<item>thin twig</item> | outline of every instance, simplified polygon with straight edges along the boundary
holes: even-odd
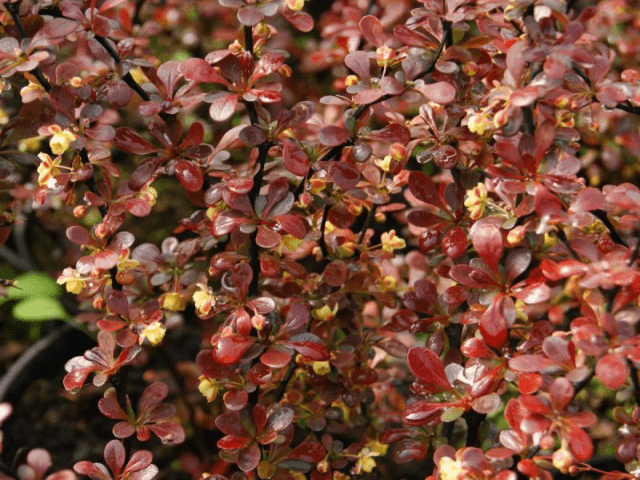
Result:
[[[357,243],[359,246],[363,243],[366,233],[374,218],[377,210],[378,205],[374,203],[370,209],[364,223],[358,238]]]
[[[446,21],[443,21],[443,36],[437,50],[435,54],[429,63],[420,73],[416,78],[422,78],[432,72],[443,50],[446,43],[448,42],[452,24]]]
[[[640,115],[640,107],[635,107],[628,104],[620,103],[618,103],[615,108],[626,112],[631,113],[638,115]]]
[[[133,18],[132,19],[132,24],[135,25],[140,24],[140,14],[142,7],[145,2],[145,0],[137,0],[135,5]]]
[[[133,90],[137,93],[140,98],[145,101],[150,101],[150,98],[148,94],[135,80],[132,76],[130,72],[128,72],[122,76],[122,80]],[[122,60],[118,54],[113,48],[106,38],[96,35],[95,38],[98,43],[103,47],[112,58],[118,66],[122,61]]]
[[[19,3],[6,3],[5,6],[7,10],[8,10],[22,39],[29,37],[20,18],[19,13]],[[52,88],[50,84],[43,74],[38,65],[32,72],[36,78],[45,90],[45,91],[49,92]]]

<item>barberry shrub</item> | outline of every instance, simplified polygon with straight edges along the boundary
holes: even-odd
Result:
[[[4,461],[1,478],[40,479],[148,480],[177,474],[194,479],[291,479],[406,478],[511,480],[585,474],[609,480],[640,478],[640,313],[639,228],[640,8],[631,0],[590,2],[567,0],[74,0],[1,0],[0,109],[1,254],[17,270],[45,270],[69,291],[64,307],[50,296],[13,311],[21,319],[63,318],[96,338],[97,346],[67,361],[64,390],[101,389],[99,408],[114,437],[104,445],[104,458],[78,458],[73,465],[53,465],[50,454],[34,444],[16,469]],[[152,463],[167,448],[172,462]],[[11,405],[1,404],[1,421],[11,415]],[[2,283],[9,293],[20,281]]]

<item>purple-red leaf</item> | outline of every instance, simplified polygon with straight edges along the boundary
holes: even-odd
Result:
[[[433,393],[454,390],[446,376],[444,368],[440,359],[433,351],[425,347],[414,347],[409,350],[407,357],[408,366],[414,375],[424,384],[422,387]]]

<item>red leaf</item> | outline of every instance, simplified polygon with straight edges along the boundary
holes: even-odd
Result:
[[[287,344],[291,346],[299,353],[310,360],[319,361],[326,361],[330,359],[330,355],[328,350],[322,341],[317,335],[310,333],[301,333],[291,337]]]
[[[442,238],[441,245],[443,251],[449,258],[455,259],[463,255],[466,251],[468,243],[467,236],[461,227],[454,227],[447,232]]]
[[[253,26],[259,23],[264,17],[263,13],[257,8],[252,6],[247,6],[239,9],[237,16],[238,20],[242,25],[247,26]]]
[[[282,238],[280,234],[272,230],[261,225],[262,226],[258,226],[258,232],[256,238],[256,242],[260,247],[265,248],[272,248],[276,247]]]
[[[69,227],[66,231],[66,235],[68,239],[75,243],[79,245],[95,245],[95,243],[92,239],[88,231],[84,228],[77,225]]]
[[[248,125],[240,132],[239,137],[246,145],[251,146],[259,145],[268,139],[264,131],[261,129],[252,125]]]
[[[513,370],[518,372],[533,373],[541,371],[545,366],[545,357],[541,355],[535,354],[526,354],[515,357],[509,360],[509,367]]]
[[[280,215],[273,217],[284,231],[296,238],[301,239],[305,238],[306,231],[305,224],[303,220],[299,217],[295,215],[288,214],[286,215]]]
[[[114,128],[109,125],[98,125],[84,130],[85,135],[93,139],[103,142],[107,142],[113,140],[115,133]]]
[[[338,162],[333,164],[333,168],[331,170],[331,176],[334,183],[343,190],[348,190],[355,187],[359,182],[361,173],[357,167],[347,162]]]
[[[261,457],[261,451],[257,444],[254,443],[245,448],[241,449],[238,454],[238,458],[237,463],[238,467],[244,472],[249,472],[255,469],[258,465],[260,461]]]
[[[441,422],[441,416],[447,406],[442,403],[438,403],[426,401],[418,401],[406,407],[403,415],[405,422],[411,425],[434,425]]]
[[[609,389],[614,390],[621,388],[626,382],[629,372],[627,362],[625,361],[618,355],[610,353],[599,359],[596,365],[595,372],[598,379]]]
[[[305,152],[298,145],[298,144],[290,140],[284,140],[283,155],[283,162],[286,169],[293,174],[297,176],[304,176],[308,173],[310,164],[309,159]]]
[[[199,146],[203,142],[205,130],[201,122],[195,122],[191,124],[191,125],[185,139],[180,143],[179,149],[183,151],[192,149]]]
[[[109,83],[107,94],[107,97],[109,101],[114,108],[122,108],[126,106],[131,99],[132,95],[132,91],[129,87],[124,81],[118,79]]]
[[[251,78],[254,81],[264,77],[274,72],[281,66],[284,64],[285,56],[281,53],[272,51],[263,55],[257,63]]]
[[[371,43],[375,46],[379,47],[383,45],[385,40],[383,28],[378,18],[371,15],[367,15],[361,19],[359,25],[364,37]]]
[[[176,161],[175,168],[175,172],[176,176],[182,185],[189,191],[197,191],[201,189],[204,181],[203,175],[201,170],[194,162],[180,159]]]
[[[431,350],[425,347],[414,347],[409,350],[407,357],[408,366],[412,372],[420,381],[424,383],[422,387],[433,393],[445,391],[453,391],[451,384],[447,378],[440,358]]]
[[[287,9],[282,10],[282,15],[298,30],[302,32],[311,32],[314,27],[314,22],[313,17],[309,14],[305,12],[301,11],[294,11]]]
[[[542,385],[544,381],[542,376],[537,373],[524,373],[518,376],[518,389],[520,393],[525,394],[532,394],[539,390]]]
[[[570,206],[570,211],[580,212],[591,211],[603,208],[605,198],[601,191],[595,188],[588,187],[580,191],[574,198]]]
[[[298,445],[288,454],[288,458],[298,460],[313,465],[317,464],[324,459],[326,455],[326,451],[320,442],[310,440],[306,440]]]
[[[437,188],[431,178],[422,172],[416,172],[414,171],[410,173],[409,180],[409,188],[411,193],[419,200],[425,203],[440,207],[443,206],[439,196]]]
[[[592,441],[588,434],[580,428],[572,428],[569,437],[569,448],[578,462],[585,462],[591,459],[594,450]]]
[[[260,361],[264,364],[272,368],[283,368],[288,364],[292,357],[292,353],[281,346],[273,345],[260,357]]]
[[[380,130],[367,135],[366,138],[384,141],[390,143],[399,143],[405,145],[411,140],[411,133],[407,127],[398,123],[390,123]]]
[[[186,80],[193,81],[197,83],[218,83],[229,86],[229,82],[221,75],[207,62],[203,59],[199,58],[190,58],[181,62],[178,68]]]
[[[323,280],[330,286],[334,287],[338,287],[344,284],[348,277],[349,272],[347,264],[341,260],[337,260],[330,263],[325,267],[323,274]]]
[[[366,83],[368,83],[370,79],[370,62],[369,57],[367,53],[359,50],[359,51],[352,52],[346,55],[345,60],[345,65],[353,71],[360,79]]]
[[[119,127],[116,131],[114,141],[115,145],[126,152],[141,155],[146,155],[157,151],[157,148],[129,127]]]
[[[165,421],[147,426],[155,435],[159,437],[162,443],[178,444],[184,442],[185,438],[185,433],[181,425],[175,422]]]
[[[238,95],[226,92],[217,92],[215,93],[209,94],[205,97],[205,101],[211,102],[209,113],[210,117],[215,121],[219,121],[220,122],[225,121],[233,115],[238,102]]]
[[[248,393],[244,390],[238,390],[235,389],[227,391],[224,395],[223,398],[225,405],[229,410],[234,411],[240,411],[247,404],[248,398]]]
[[[61,38],[66,36],[76,31],[78,25],[77,21],[71,20],[64,18],[55,18],[45,23],[43,28],[37,33],[50,38]]]
[[[513,105],[519,107],[524,107],[530,105],[537,99],[538,95],[538,87],[530,85],[526,87],[517,91],[510,96],[509,102]]]
[[[249,440],[248,438],[231,435],[228,435],[217,441],[217,447],[223,449],[234,449],[239,448],[245,445]]]
[[[479,323],[479,328],[487,344],[494,349],[499,350],[507,343],[508,339],[507,326],[507,322],[502,310],[504,302],[504,296],[500,294],[493,301],[487,310],[482,316]]]
[[[118,476],[124,464],[126,455],[125,449],[121,441],[117,440],[112,440],[105,445],[104,454],[105,461],[108,467]]]
[[[220,363],[224,365],[230,365],[237,362],[249,349],[253,345],[254,340],[239,334],[235,334],[219,339],[216,345],[216,349],[213,357]]]
[[[443,81],[425,85],[419,89],[429,100],[439,104],[445,105],[455,100],[456,94],[456,87],[450,83]]]
[[[561,377],[553,380],[553,381],[549,387],[549,393],[551,398],[552,406],[555,411],[564,411],[573,399],[575,391],[573,386],[570,381],[563,377]]]
[[[154,405],[158,404],[167,397],[168,393],[168,386],[163,382],[155,382],[147,387],[144,391],[139,402],[140,409],[144,410]]]
[[[494,225],[486,224],[477,225],[473,232],[472,243],[477,252],[492,270],[497,271],[499,262],[502,255],[503,247],[503,242],[502,235],[499,228]]]
[[[325,126],[318,134],[318,139],[321,144],[327,146],[331,146],[331,147],[340,145],[346,142],[350,135],[349,131],[344,128],[335,126]]]
[[[484,341],[478,338],[470,338],[463,343],[461,347],[461,351],[464,355],[468,357],[479,358],[484,358],[488,359],[496,357],[495,355],[486,344]]]

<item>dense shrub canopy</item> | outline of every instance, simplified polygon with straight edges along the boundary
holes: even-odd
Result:
[[[639,220],[640,10],[634,1],[511,0],[21,0],[2,0],[0,47],[0,217],[0,254],[6,262],[2,308],[11,322],[63,319],[95,338],[98,346],[68,360],[63,386],[69,393],[99,387],[98,407],[113,434],[101,458],[75,458],[72,465],[55,465],[47,451],[28,444],[29,455],[2,461],[0,478],[68,480],[85,475],[95,480],[149,480],[156,475],[198,479],[292,479],[404,478],[517,480],[578,474],[610,480],[640,478]],[[45,270],[67,290],[63,297],[28,287]],[[0,422],[10,415],[11,406],[0,403]]]

